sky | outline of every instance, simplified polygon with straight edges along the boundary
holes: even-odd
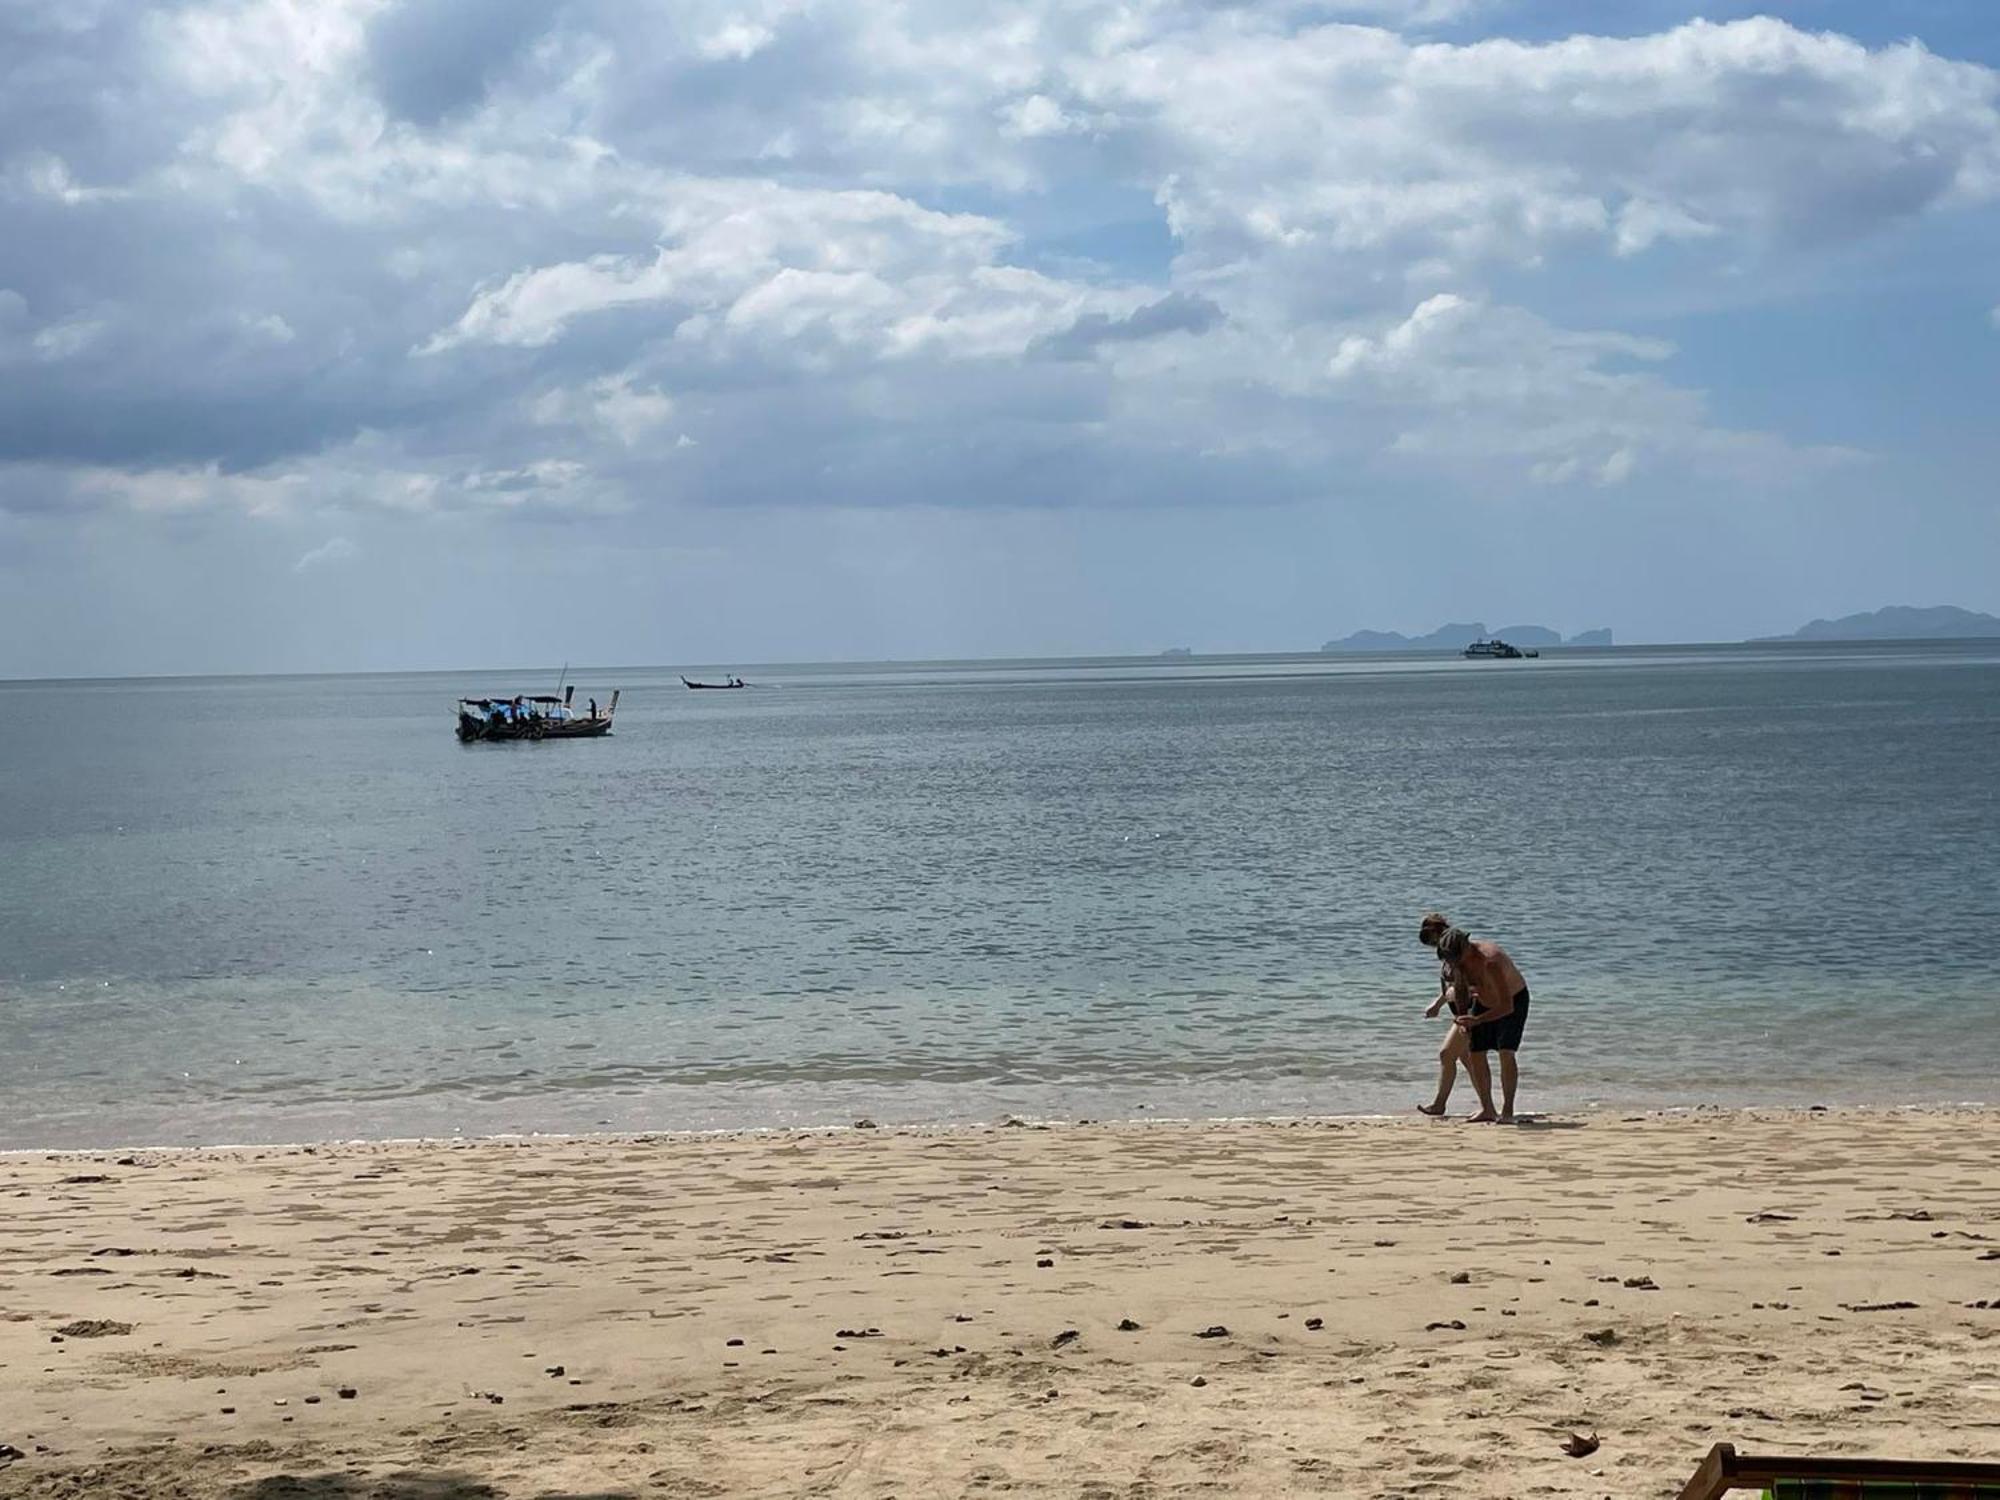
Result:
[[[1893,603],[2000,607],[2000,8],[1985,0],[1581,4],[1581,0],[1041,0],[835,4],[804,0],[10,0],[0,11],[0,677],[1094,654],[1306,650],[1361,627],[1422,633],[1449,619],[1613,629],[1621,642],[1738,639]]]

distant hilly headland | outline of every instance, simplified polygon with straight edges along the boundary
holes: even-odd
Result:
[[[1817,618],[1790,635],[1754,638],[1759,641],[1853,641],[2000,638],[2000,617],[1949,605],[1929,607],[1891,606],[1874,611],[1854,614],[1831,620]]]
[[[1346,652],[1460,650],[1475,641],[1497,637],[1522,648],[1561,646],[1608,646],[1614,644],[1611,629],[1588,630],[1565,639],[1559,632],[1541,625],[1511,625],[1489,632],[1483,622],[1447,623],[1426,635],[1412,637],[1396,632],[1362,630],[1340,639],[1326,641],[1320,649],[1327,653]]]

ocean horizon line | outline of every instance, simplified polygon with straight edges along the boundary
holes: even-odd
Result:
[[[1089,653],[1083,654],[740,660],[699,660],[640,663],[367,668],[328,670],[157,672],[0,676],[0,688],[137,683],[287,682],[493,675],[535,676],[563,672],[567,681],[579,673],[661,673],[732,670],[736,672],[859,670],[871,669],[1008,668],[1101,664],[1185,667],[1190,661],[1217,664],[1292,661],[1416,661],[1457,659],[1457,648],[1402,648],[1372,650],[1308,648],[1246,651],[1167,649],[1150,653]],[[1616,642],[1611,645],[1557,645],[1539,648],[1544,657],[1567,655],[1655,654],[1694,650],[1797,651],[1808,654],[1829,654],[1861,648],[1876,651],[1940,645],[2000,649],[2000,640],[1972,637],[1884,639],[1798,640],[1780,637]]]

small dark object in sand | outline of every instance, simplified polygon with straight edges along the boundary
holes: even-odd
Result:
[[[2000,1260],[2000,1249],[1995,1249],[1982,1252],[1978,1258],[1981,1261],[1989,1261]]]
[[[1919,1304],[1913,1301],[1903,1300],[1896,1300],[1872,1303],[1845,1303],[1839,1304],[1846,1310],[1854,1312],[1871,1312],[1918,1309]]]
[[[321,1403],[322,1398],[317,1395],[309,1395],[304,1398],[304,1404],[313,1405]]]
[[[1652,1291],[1660,1290],[1658,1286],[1650,1276],[1626,1277],[1622,1283],[1625,1288]]]
[[[481,1391],[473,1393],[473,1398],[482,1400],[495,1405],[504,1404],[504,1397],[499,1394]]]
[[[9,1444],[0,1443],[0,1464],[4,1464],[25,1459],[27,1455],[20,1449]]]
[[[1036,1263],[1037,1268],[1053,1268],[1055,1261],[1051,1258],[1039,1258]]]
[[[740,1338],[733,1338],[726,1341],[726,1347],[742,1347],[745,1341]]]
[[[1139,1331],[1142,1325],[1128,1317],[1121,1319],[1117,1326],[1118,1331],[1126,1332]]]
[[[93,1258],[106,1256],[121,1257],[126,1257],[138,1254],[136,1250],[126,1247],[105,1247],[92,1252]]]
[[[221,1414],[227,1415],[231,1415],[235,1414],[237,1409],[233,1406],[225,1406],[220,1408]]]
[[[545,1373],[552,1378],[558,1378],[566,1376],[566,1367],[560,1364],[546,1368]]]
[[[77,1338],[91,1338],[128,1335],[132,1332],[133,1325],[112,1320],[94,1319],[74,1321],[59,1328],[56,1332],[64,1337]]]
[[[1600,1445],[1599,1439],[1595,1433],[1588,1435],[1572,1432],[1562,1443],[1563,1452],[1574,1458],[1584,1458],[1597,1451]]]
[[[1610,1346],[1620,1342],[1620,1336],[1614,1328],[1605,1328],[1599,1330],[1587,1331],[1584,1335],[1585,1339],[1600,1346]]]
[[[844,1339],[863,1339],[883,1336],[878,1328],[871,1327],[866,1329],[845,1329],[837,1330],[836,1337]]]
[[[339,1399],[346,1400],[356,1399],[358,1392],[356,1388],[349,1386],[344,1386],[336,1389],[336,1394]]]
[[[1105,1221],[1099,1226],[1104,1229],[1137,1230],[1151,1227],[1148,1222],[1129,1219],[1115,1219]]]
[[[1795,1215],[1772,1211],[1761,1211],[1748,1217],[1746,1222],[1753,1223],[1776,1222],[1793,1222],[1797,1219]]]
[[[1452,1284],[1469,1284],[1471,1278],[1467,1271],[1459,1271],[1451,1274],[1448,1281]]]
[[[877,1124],[871,1119],[863,1118],[854,1122],[853,1128],[857,1130],[874,1130],[878,1128]]]
[[[1067,1329],[1058,1333],[1051,1341],[1051,1348],[1062,1348],[1080,1338],[1080,1332],[1075,1329]]]
[[[1229,1337],[1229,1329],[1224,1325],[1219,1324],[1210,1326],[1198,1332],[1194,1336],[1198,1338],[1209,1339]]]
[[[60,1181],[60,1185],[84,1185],[108,1183],[114,1180],[109,1174],[78,1174],[64,1177]]]
[[[1190,1381],[1190,1385],[1194,1387],[1205,1387],[1208,1382],[1203,1376],[1197,1375]]]
[[[1455,1320],[1433,1322],[1426,1325],[1425,1331],[1448,1330],[1463,1331],[1466,1326],[1462,1320]]]
[[[1309,1331],[1319,1331],[1325,1326],[1322,1318],[1315,1316],[1305,1320],[1304,1326]]]

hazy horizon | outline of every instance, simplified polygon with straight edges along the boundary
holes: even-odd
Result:
[[[1643,0],[1610,13],[1577,0],[1151,0],[985,6],[505,0],[17,0],[0,23],[0,678],[371,671],[476,659],[860,661],[1303,651],[1363,628],[1421,634],[1450,619],[1612,630],[1621,644],[1737,641],[1902,601],[2000,612],[2000,424],[2000,31],[1982,0],[1796,0],[1772,16],[1747,3]]]
[[[370,666],[311,670],[97,673],[0,678],[0,686],[91,682],[426,676],[517,677],[521,691],[544,691],[528,679],[560,674],[581,692],[621,686],[613,681],[582,682],[585,677],[603,679],[609,674],[698,671],[751,673],[790,670],[1043,666],[1066,664],[1118,663],[1171,665],[1176,662],[1328,661],[1415,660],[1457,656],[1456,648],[1326,650],[1322,647],[1210,650],[1194,647],[1186,657],[1169,648],[1138,652],[1076,652],[1033,655],[858,657],[799,657],[632,660],[599,662]],[[1807,640],[1773,637],[1764,639],[1617,641],[1611,646],[1544,646],[1542,652],[1649,652],[1730,647],[1779,646],[1831,652],[1846,648],[2000,644],[2000,637]]]

